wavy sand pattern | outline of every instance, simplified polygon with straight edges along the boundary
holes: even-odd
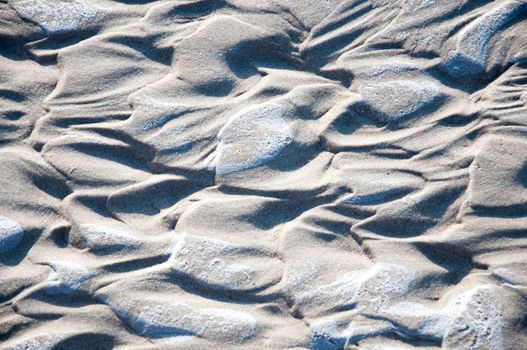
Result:
[[[269,0],[0,0],[0,350],[87,349],[339,349],[389,350],[430,349],[469,350],[527,349],[527,1],[523,0]]]

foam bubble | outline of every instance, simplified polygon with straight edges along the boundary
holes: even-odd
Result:
[[[0,253],[9,251],[15,248],[21,241],[23,237],[23,230],[20,225],[16,222],[6,217],[0,215]]]

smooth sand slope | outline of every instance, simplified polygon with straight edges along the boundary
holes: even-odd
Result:
[[[0,350],[95,349],[207,349],[522,350],[527,348],[527,0],[156,0],[0,0]]]

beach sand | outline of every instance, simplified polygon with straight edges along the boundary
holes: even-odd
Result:
[[[0,0],[0,350],[160,349],[471,350],[527,350],[527,0],[474,1],[392,0]]]

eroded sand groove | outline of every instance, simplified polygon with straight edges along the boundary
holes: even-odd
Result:
[[[527,44],[527,1],[352,0],[266,1],[228,0],[3,0],[0,9],[0,349],[441,349],[466,350],[527,348]]]

